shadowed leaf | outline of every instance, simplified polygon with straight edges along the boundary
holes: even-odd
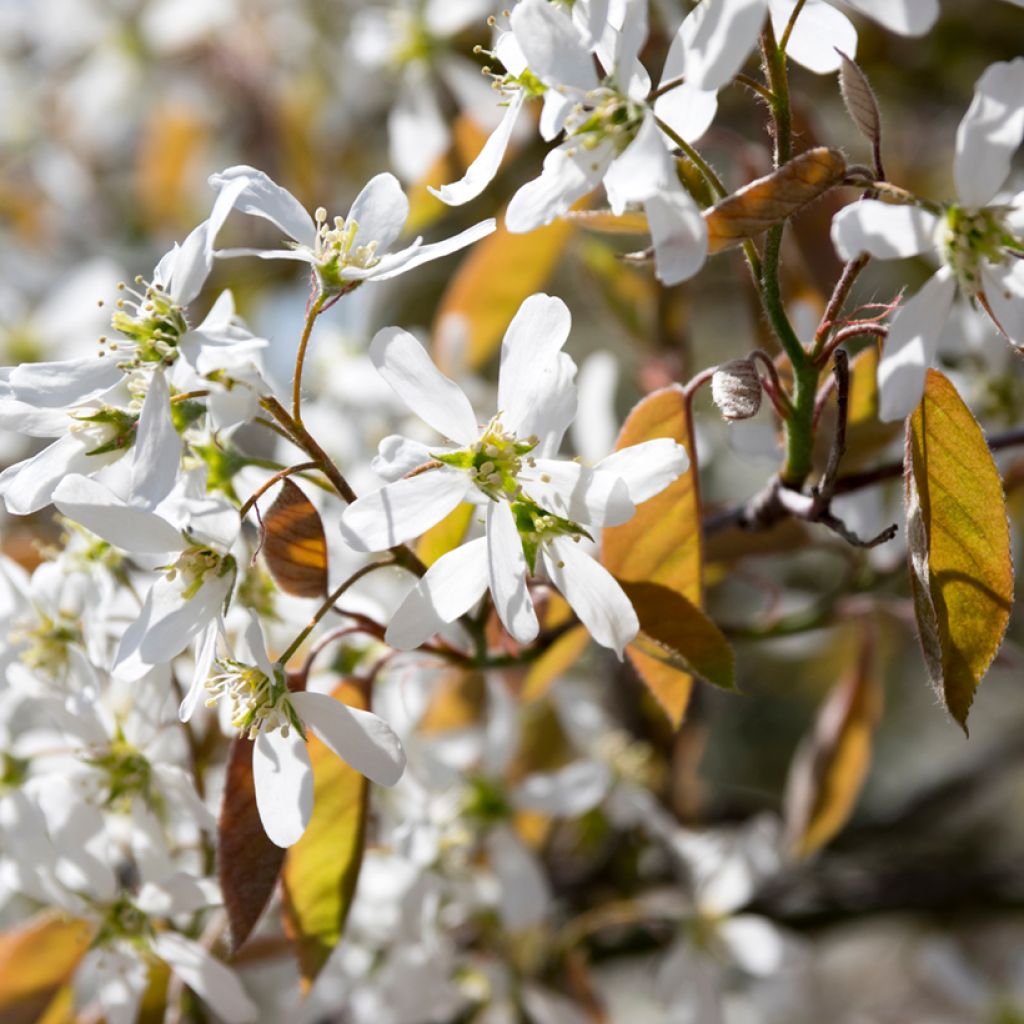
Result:
[[[277,846],[266,836],[256,804],[252,764],[253,741],[237,736],[232,742],[228,759],[225,785],[218,826],[218,873],[229,924],[229,943],[232,952],[236,952],[248,937],[271,897],[281,869],[285,851]]]
[[[27,1024],[39,1020],[59,988],[69,980],[88,948],[93,931],[92,926],[83,921],[66,918],[56,913],[44,912],[16,928],[0,933],[0,1019],[6,1024]]]
[[[313,598],[325,596],[327,591],[327,543],[321,519],[316,509],[295,483],[286,478],[279,494],[263,519],[265,534],[262,550],[271,574],[282,590],[295,596]]]
[[[314,811],[304,835],[288,852],[283,873],[284,918],[286,930],[294,943],[304,986],[311,985],[341,937],[358,878],[364,850],[368,789],[365,778],[335,755],[316,737],[311,734],[308,747],[314,773]],[[342,683],[332,695],[350,706],[365,707],[365,701],[356,687]]]
[[[1007,513],[1002,483],[983,432],[949,380],[937,371],[929,370],[923,400],[907,422],[905,462],[905,506],[911,582],[917,624],[929,678],[954,719],[964,728],[975,691],[1001,644],[1013,602],[1013,570]]]
[[[709,252],[717,252],[756,236],[775,224],[792,216],[840,182],[845,175],[846,164],[841,152],[825,147],[819,147],[804,152],[772,173],[752,182],[726,198],[704,213],[709,235]]]
[[[859,65],[844,54],[840,52],[841,64],[839,75],[840,91],[848,113],[860,132],[873,146],[877,146],[881,139],[881,120],[876,97],[868,79]]]
[[[602,531],[602,562],[621,581],[659,584],[684,596],[698,608],[702,601],[702,559],[699,496],[696,479],[695,454],[683,392],[677,385],[652,392],[637,404],[627,418],[616,444],[618,449],[659,437],[671,437],[684,446],[690,458],[690,469],[659,494],[639,506],[636,514],[625,524]],[[675,726],[682,720],[693,682],[688,673],[632,645],[626,649],[631,662]]]
[[[796,856],[805,858],[825,845],[838,833],[852,813],[869,769],[874,731],[881,714],[883,694],[871,648],[872,638],[866,632],[856,663],[833,689],[821,707],[813,729],[798,749],[791,765],[785,799],[786,828],[790,846]]]

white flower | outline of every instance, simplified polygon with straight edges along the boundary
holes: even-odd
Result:
[[[1004,202],[994,202],[1009,173],[1011,160],[1024,134],[1024,57],[989,66],[977,83],[972,104],[958,127],[954,172],[959,199],[938,214],[916,206],[896,205],[865,199],[844,208],[833,220],[832,237],[838,253],[848,260],[863,252],[884,260],[930,253],[942,260],[942,266],[893,317],[879,367],[880,419],[898,420],[912,413],[922,394],[926,374],[958,289],[965,297],[981,303],[1005,336],[1018,347],[1024,344],[1024,191]]]
[[[234,249],[217,252],[220,257],[251,255],[273,259],[288,259],[306,262],[315,270],[322,295],[339,295],[368,280],[387,280],[420,265],[462,249],[493,231],[496,225],[492,217],[446,240],[425,245],[420,238],[398,251],[391,252],[408,218],[409,202],[393,174],[381,173],[370,180],[355,199],[346,218],[336,217],[328,223],[326,210],[319,207],[314,220],[296,198],[262,172],[240,164],[210,177],[210,185],[222,195],[231,194],[233,204],[245,213],[272,221],[293,242],[283,249]]]
[[[266,833],[273,843],[285,848],[299,841],[307,826],[313,809],[313,782],[311,761],[306,747],[308,729],[312,729],[335,754],[378,785],[393,786],[402,775],[406,760],[399,739],[382,719],[368,711],[350,707],[323,693],[289,691],[282,665],[270,663],[260,622],[253,612],[231,658],[215,659],[218,630],[216,622],[207,628],[200,643],[192,685],[181,706],[180,718],[188,722],[202,698],[209,707],[226,698],[231,704],[231,724],[253,742],[252,761],[256,803]]]
[[[465,500],[482,507],[486,536],[469,542],[441,557],[415,586],[393,617],[385,639],[398,649],[411,649],[473,607],[489,587],[500,619],[515,639],[525,644],[537,636],[538,622],[526,581],[528,573],[541,571],[562,592],[597,641],[620,654],[639,629],[635,612],[615,578],[581,549],[580,540],[602,526],[620,524],[632,516],[636,505],[662,490],[688,466],[684,449],[666,438],[617,452],[591,469],[555,456],[575,412],[574,363],[562,350],[572,321],[562,300],[539,294],[524,300],[503,339],[498,388],[498,412],[482,427],[463,391],[436,368],[416,338],[396,328],[383,329],[371,343],[371,357],[383,377],[412,410],[450,442],[432,447],[407,438],[389,437],[383,441],[373,468],[394,482],[350,505],[342,515],[343,536],[356,550],[373,551],[393,547],[421,534]]]

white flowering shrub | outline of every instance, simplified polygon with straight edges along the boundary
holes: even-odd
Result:
[[[926,913],[1020,907],[1020,838],[969,798],[999,792],[992,775],[1020,758],[1016,691],[1001,682],[1021,669],[1011,620],[1024,313],[1024,193],[1016,157],[1024,136],[1024,66],[1021,4],[977,0],[974,17],[1008,28],[971,54],[978,72],[949,126],[900,97],[901,61],[964,27],[933,0],[518,0],[506,11],[485,2],[127,4],[48,0],[2,10],[9,179],[0,167],[0,204],[16,213],[4,241],[0,446],[0,1019],[7,1021],[338,1021],[346,1024],[1024,1020],[1021,922],[967,932],[929,925]],[[873,964],[838,925],[852,918],[864,928]],[[971,706],[981,735],[962,751]]]

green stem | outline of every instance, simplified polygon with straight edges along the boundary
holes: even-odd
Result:
[[[305,357],[314,324],[326,301],[326,296],[322,291],[310,306],[306,316],[305,322],[296,357],[293,381],[293,409],[292,414],[295,421],[301,425],[301,388]]]

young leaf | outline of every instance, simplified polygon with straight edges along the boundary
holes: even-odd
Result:
[[[637,612],[641,631],[637,643],[649,655],[677,663],[685,670],[709,682],[727,689],[735,689],[734,656],[726,638],[712,621],[685,596],[660,584],[619,581]]]
[[[423,563],[429,567],[441,557],[460,544],[472,519],[474,506],[464,501],[440,521],[424,533],[417,544],[416,553]]]
[[[308,827],[301,839],[288,852],[283,873],[284,916],[286,929],[294,943],[304,986],[310,986],[341,937],[362,863],[368,796],[368,788],[365,777],[342,761],[315,736],[311,736],[308,745],[314,776],[314,811]],[[341,684],[332,695],[351,706],[366,707],[360,691],[350,684]]]
[[[676,385],[653,392],[638,403],[627,418],[616,444],[617,449],[658,437],[672,437],[685,447],[690,457],[690,469],[659,494],[638,506],[637,513],[625,524],[602,531],[602,562],[619,580],[634,583],[657,583],[687,598],[692,605],[699,607],[702,601],[702,547],[695,456],[683,391]],[[626,649],[630,660],[675,726],[681,722],[693,682],[688,673],[632,645]]]
[[[88,948],[93,929],[84,921],[66,918],[59,914],[44,912],[13,929],[0,933],[0,1020],[14,1024],[37,1021],[57,991],[72,975]]]
[[[570,221],[585,229],[599,233],[618,235],[646,235],[650,233],[650,229],[646,214],[641,211],[628,211],[620,215],[615,215],[609,210],[592,210],[583,209],[570,211],[564,216]]]
[[[907,422],[905,458],[905,505],[911,586],[920,638],[929,679],[954,719],[966,730],[966,720],[976,689],[1002,643],[1013,601],[1013,571],[1007,513],[1002,483],[982,431],[950,381],[938,371],[928,370],[923,400]]]
[[[281,869],[285,851],[277,846],[266,836],[256,804],[252,762],[253,741],[237,736],[232,742],[228,758],[224,792],[218,826],[218,874],[229,924],[229,942],[231,951],[235,953],[248,937],[271,897]]]
[[[327,543],[321,519],[316,509],[295,483],[286,477],[279,495],[263,519],[265,535],[262,549],[269,571],[282,590],[296,596],[313,598],[324,597],[327,592]]]
[[[435,320],[434,338],[435,354],[442,369],[463,364],[471,369],[481,367],[496,352],[508,325],[523,300],[543,287],[561,260],[575,226],[562,220],[525,234],[512,234],[504,228],[503,217],[499,217],[497,230],[474,246],[463,260],[443,296]],[[452,344],[465,349],[456,358],[447,347]]]
[[[825,147],[818,147],[802,153],[772,173],[748,184],[704,213],[709,235],[709,252],[717,252],[756,236],[775,224],[789,218],[843,180],[846,170],[846,161],[839,151]]]
[[[793,852],[799,857],[807,857],[830,841],[847,821],[855,806],[869,768],[874,731],[881,714],[883,694],[870,644],[870,638],[866,633],[856,663],[834,688],[822,706],[813,729],[798,749],[791,766],[784,801],[787,832]]]
[[[875,94],[866,76],[857,63],[844,54],[840,52],[841,64],[839,75],[840,91],[848,113],[860,132],[875,147],[879,147],[881,140],[881,119]]]

